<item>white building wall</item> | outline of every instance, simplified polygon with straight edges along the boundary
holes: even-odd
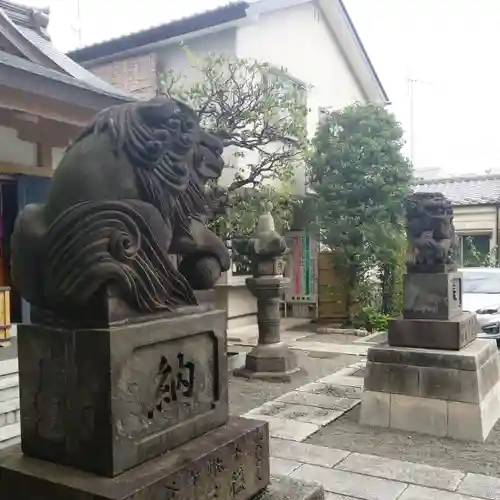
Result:
[[[346,61],[320,9],[311,2],[300,5],[263,14],[252,23],[239,28],[237,34],[237,56],[243,58],[251,58],[267,62],[277,67],[282,67],[294,78],[310,87],[308,93],[308,106],[310,110],[308,121],[308,133],[311,138],[315,133],[319,118],[320,107],[338,109],[355,102],[367,100]],[[298,168],[295,179],[297,193],[305,193],[305,168]]]
[[[26,166],[36,166],[37,160],[37,148],[36,144],[20,140],[17,136],[17,132],[15,129],[3,126],[0,126],[0,162],[8,163]]]
[[[183,45],[177,43],[166,46],[158,55],[158,65],[165,72],[171,69],[177,74],[181,74],[185,76],[182,82],[185,85],[191,85],[201,78],[202,74],[193,67],[192,56],[198,59],[202,59],[211,54],[232,56],[236,56],[236,27],[218,32],[186,40]],[[233,181],[236,170],[238,159],[232,156],[235,148],[225,148],[224,155],[227,167],[223,170],[219,183],[223,186],[228,186]],[[235,169],[230,167],[234,165]]]
[[[62,159],[66,150],[66,148],[57,147],[53,147],[52,150],[52,168],[56,169]]]
[[[492,206],[454,206],[453,210],[454,212],[454,225],[457,233],[470,234],[479,233],[477,234],[493,233],[496,229],[496,207]]]
[[[356,101],[364,101],[365,97],[345,59],[321,11],[313,2],[263,14],[251,24],[240,27],[237,34],[237,56],[258,59],[279,67],[283,67],[295,78],[313,87],[309,101],[311,108],[320,106],[338,109]]]
[[[206,35],[199,37],[186,40],[183,45],[177,43],[166,46],[158,56],[158,64],[162,66],[165,70],[173,69],[177,73],[183,74],[188,78],[190,83],[196,82],[196,77],[201,77],[200,73],[193,69],[193,62],[187,54],[191,53],[196,57],[201,59],[211,54],[235,56],[236,52],[236,28],[231,28],[215,33]]]
[[[308,98],[307,103],[310,110],[307,126],[310,138],[314,135],[318,123],[320,107],[338,109],[357,101],[366,101],[365,96],[337,43],[335,38],[320,9],[311,1],[300,5],[261,14],[237,27],[186,40],[185,44],[196,57],[203,57],[210,53],[231,55],[267,62],[278,68],[284,68],[295,80],[308,86]],[[177,72],[186,75],[190,83],[194,82],[197,74],[192,67],[192,63],[183,47],[179,44],[172,44],[164,48],[158,55],[157,64],[166,70],[173,68]],[[252,152],[246,152],[246,158],[231,158],[231,151],[225,150],[226,161],[235,168],[226,168],[220,180],[220,185],[230,185],[238,169],[256,160]],[[295,176],[295,191],[302,194],[305,190],[305,168],[298,167]],[[255,2],[249,9],[259,9],[259,2]]]

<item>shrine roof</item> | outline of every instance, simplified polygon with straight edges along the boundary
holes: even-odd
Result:
[[[77,88],[82,88],[101,95],[111,97],[115,100],[124,101],[133,100],[133,97],[112,86],[78,64],[56,48],[52,43],[46,29],[49,22],[49,10],[25,6],[5,0],[0,0],[0,62],[6,66],[24,71],[26,76],[29,73],[52,80],[57,80],[61,83]]]

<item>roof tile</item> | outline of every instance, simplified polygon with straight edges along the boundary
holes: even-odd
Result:
[[[134,48],[158,42],[199,30],[237,20],[245,17],[248,6],[248,1],[234,1],[222,5],[215,8],[153,26],[127,34],[81,47],[68,52],[67,55],[79,63],[87,62],[95,58],[103,57]]]
[[[424,181],[418,181],[414,187],[414,192],[440,192],[455,205],[483,205],[500,203],[500,174],[485,175],[447,178],[443,179],[435,179]]]

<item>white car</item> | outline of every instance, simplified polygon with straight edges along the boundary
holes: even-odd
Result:
[[[482,330],[477,336],[483,338],[495,339],[500,346],[500,268],[464,268],[459,270],[462,274],[463,310],[477,313],[477,318]]]

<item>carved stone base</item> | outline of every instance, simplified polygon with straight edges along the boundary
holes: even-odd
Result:
[[[205,313],[173,317],[135,324],[97,329],[74,329],[36,325],[19,325],[18,330],[18,355],[19,359],[22,448],[27,455],[111,477],[160,455],[225,423],[228,418],[227,374],[225,311],[211,311]]]
[[[403,348],[387,346],[369,348],[359,422],[364,425],[383,427],[462,440],[484,441],[500,416],[500,389],[499,356],[495,340],[478,339],[459,351],[451,351]]]
[[[389,320],[388,331],[388,343],[392,346],[435,349],[460,350],[469,344],[476,338],[477,334],[480,330],[475,314],[468,312],[464,312],[450,320],[420,319],[409,319],[401,318]]]
[[[269,443],[267,423],[233,417],[227,424],[173,450],[114,478],[104,478],[52,463],[33,459],[23,454],[17,445],[0,453],[0,498],[14,500],[136,500],[249,500],[269,485]],[[294,498],[272,496],[268,498]]]
[[[461,273],[455,272],[453,273],[408,273],[404,275],[403,280],[404,289],[403,294],[404,300],[403,317],[409,319],[425,319],[448,320],[461,313],[462,299],[462,277]]]
[[[246,357],[245,366],[234,371],[235,376],[265,380],[285,381],[290,381],[293,376],[298,374],[300,370],[295,352],[289,348],[286,344],[281,342],[272,344],[259,344],[250,351]]]

